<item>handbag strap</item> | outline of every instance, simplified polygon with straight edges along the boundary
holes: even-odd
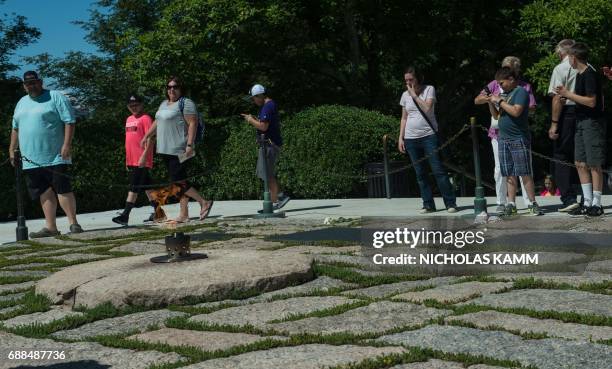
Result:
[[[413,101],[420,113],[426,121],[432,130],[436,135],[438,135],[438,131],[434,128],[432,123],[428,116],[427,116],[419,105],[417,101],[413,98]],[[418,96],[417,97],[418,99]]]

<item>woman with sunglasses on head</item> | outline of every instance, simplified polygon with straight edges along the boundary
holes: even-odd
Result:
[[[155,117],[155,122],[142,141],[143,145],[153,134],[157,135],[156,145],[157,153],[161,155],[166,163],[171,181],[182,188],[179,194],[180,202],[180,210],[179,215],[174,221],[180,223],[189,221],[188,208],[189,197],[200,203],[200,220],[204,220],[208,215],[213,204],[213,200],[207,201],[199,194],[197,190],[188,183],[186,166],[194,155],[194,144],[197,132],[198,116],[196,105],[191,99],[183,97],[184,87],[179,78],[173,76],[166,82],[166,93],[167,99],[161,103]]]

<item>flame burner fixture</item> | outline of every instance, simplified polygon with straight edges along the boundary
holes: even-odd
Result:
[[[165,242],[167,255],[154,257],[150,259],[151,262],[156,263],[162,263],[181,262],[208,258],[206,254],[196,253],[191,253],[190,246],[190,236],[186,235],[182,232],[176,232],[165,237]]]

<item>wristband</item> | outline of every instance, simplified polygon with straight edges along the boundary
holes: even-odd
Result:
[[[552,120],[551,122],[554,124],[558,124],[558,121]]]

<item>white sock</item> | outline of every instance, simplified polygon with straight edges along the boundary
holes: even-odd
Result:
[[[592,206],[601,206],[601,200],[602,192],[600,191],[593,191],[593,197]]]
[[[587,183],[585,184],[581,184],[583,194],[584,204],[585,207],[590,207],[592,204],[593,194],[592,183]]]

